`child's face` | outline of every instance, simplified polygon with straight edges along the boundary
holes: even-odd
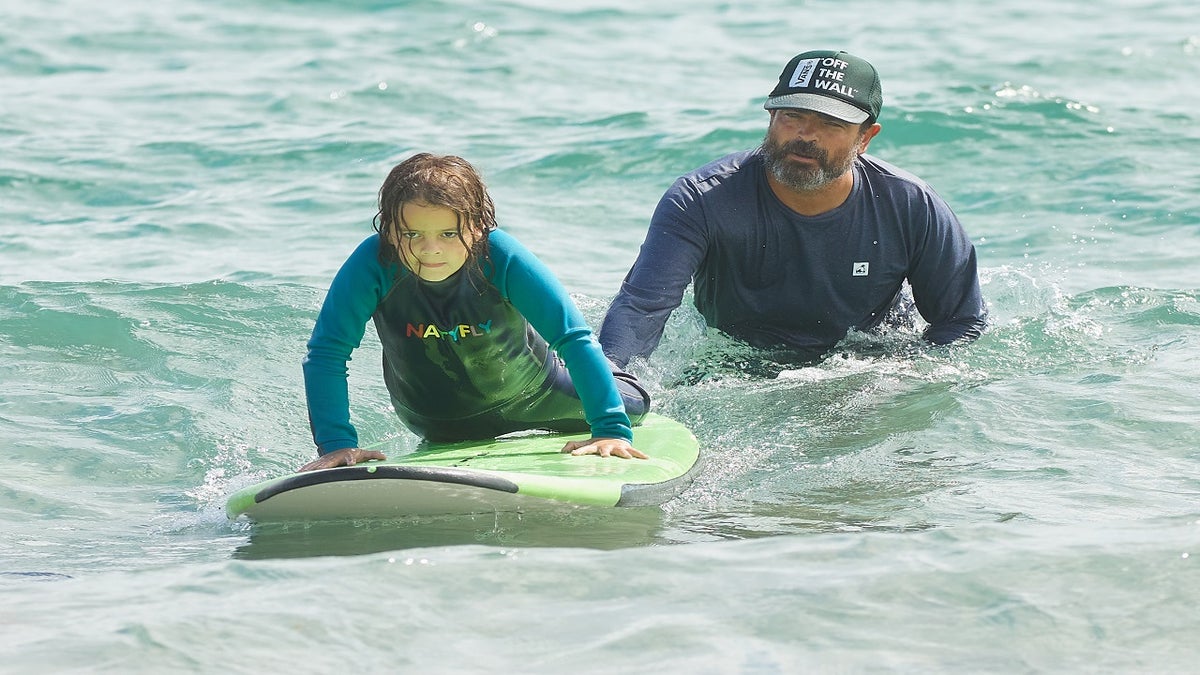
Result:
[[[400,242],[393,242],[400,252],[402,261],[415,274],[425,281],[440,281],[445,280],[462,268],[468,258],[470,246],[474,243],[470,230],[465,227],[460,239],[458,228],[458,214],[449,208],[416,202],[407,202],[402,205],[399,234]]]

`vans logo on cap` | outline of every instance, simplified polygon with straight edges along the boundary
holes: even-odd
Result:
[[[789,82],[789,87],[799,88],[808,87],[812,76],[815,71],[820,59],[806,59],[798,62]]]
[[[851,99],[857,98],[857,90],[847,85],[842,82],[846,69],[850,66],[847,62],[837,58],[828,57],[822,58],[806,59],[799,61],[789,81],[789,87],[796,88],[811,88],[824,90],[836,93]]]

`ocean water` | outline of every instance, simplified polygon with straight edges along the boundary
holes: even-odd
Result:
[[[0,33],[0,672],[496,672],[583,673],[1004,672],[1195,672],[1200,628],[1200,189],[1200,9],[1193,3],[1135,0],[933,3],[910,0],[489,2],[41,0],[4,5]],[[223,500],[238,488],[293,469],[311,458],[299,363],[327,282],[370,225],[376,191],[389,167],[417,150],[463,154],[486,175],[503,225],[548,262],[596,325],[635,255],[656,199],[679,173],[762,140],[767,118],[760,105],[787,58],[809,48],[843,48],[872,60],[882,72],[886,103],[872,153],[924,176],[955,208],[977,245],[994,328],[972,346],[929,352],[904,335],[850,339],[828,360],[811,368],[759,369],[760,357],[704,330],[693,310],[679,310],[658,353],[638,370],[663,411],[695,429],[707,462],[691,488],[660,508],[272,528],[227,520]],[[393,418],[378,374],[378,344],[370,339],[352,363],[353,410],[363,437],[415,444]]]

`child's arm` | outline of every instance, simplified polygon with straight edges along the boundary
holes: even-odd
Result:
[[[324,455],[346,448],[356,448],[358,444],[357,432],[350,421],[347,364],[353,351],[361,344],[366,325],[391,283],[391,273],[383,268],[378,261],[379,240],[376,234],[362,242],[346,261],[334,278],[315,324],[303,365],[306,398],[311,429],[319,454]]]
[[[564,361],[583,405],[585,416],[591,427],[593,439],[574,448],[563,448],[576,454],[592,454],[645,457],[630,445],[633,439],[632,427],[614,380],[608,360],[604,356],[590,328],[563,286],[546,266],[512,237],[501,231],[496,231],[491,234],[492,259],[496,266],[497,286]]]

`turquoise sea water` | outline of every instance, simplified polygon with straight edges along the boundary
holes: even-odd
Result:
[[[0,672],[808,672],[1194,672],[1200,598],[1200,235],[1200,10],[1192,3],[1140,0],[935,3],[873,0],[639,2],[519,0],[498,2],[41,0],[4,6],[0,36]],[[756,356],[702,330],[693,311],[677,311],[661,350],[640,371],[662,411],[694,428],[708,461],[694,485],[664,508],[274,529],[227,522],[222,505],[231,491],[297,467],[311,456],[298,362],[327,283],[350,249],[369,232],[375,193],[389,166],[417,150],[463,154],[486,174],[504,226],[546,259],[597,324],[637,250],[655,201],[676,175],[727,152],[757,145],[766,127],[762,101],[788,57],[808,48],[845,48],[877,63],[887,99],[873,153],[926,177],[957,211],[977,245],[994,329],[973,346],[938,352],[916,350],[910,338],[853,339],[822,365],[760,376],[721,366],[690,386],[694,363],[753,363]],[[351,365],[355,415],[364,438],[416,442],[398,429],[379,380],[377,344],[370,340]]]

